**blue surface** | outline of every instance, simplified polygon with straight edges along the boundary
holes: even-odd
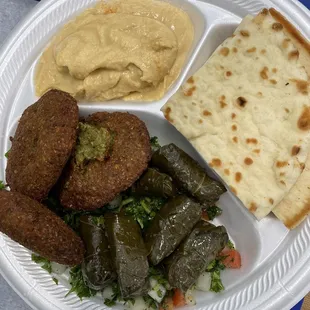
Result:
[[[310,9],[310,0],[298,0],[306,6],[306,7]]]
[[[302,299],[298,304],[294,306],[291,310],[301,310],[302,305],[304,300]]]

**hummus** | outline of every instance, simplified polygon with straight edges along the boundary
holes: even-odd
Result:
[[[189,16],[182,10],[168,3],[154,0],[121,0],[113,3],[100,2],[93,8],[87,10],[65,26],[54,38],[39,60],[35,76],[36,95],[40,96],[50,89],[59,89],[69,93],[78,100],[101,101],[122,98],[126,100],[157,100],[163,97],[167,90],[179,75],[193,41],[193,27]]]

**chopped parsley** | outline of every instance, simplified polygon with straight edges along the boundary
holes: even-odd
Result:
[[[147,306],[147,309],[158,309],[158,304],[154,299],[149,296],[143,296],[143,298]]]
[[[111,307],[115,305],[117,301],[126,303],[131,302],[134,306],[135,300],[134,298],[122,298],[120,288],[117,282],[115,282],[111,284],[113,294],[112,294],[111,298],[105,298],[104,303],[106,306]]]
[[[103,225],[104,225],[104,216],[92,216],[92,218],[91,218],[94,225],[98,226]]]
[[[167,278],[165,276],[163,272],[160,268],[151,266],[150,268],[149,266],[149,277],[151,277],[155,279],[158,283],[159,284],[163,285],[167,290],[170,290],[171,288]],[[163,297],[161,296],[160,296],[158,297]]]
[[[7,159],[11,150],[10,148],[5,154],[5,156]]]
[[[235,249],[235,248],[234,244],[230,241],[232,240],[228,240],[227,247],[230,249]]]
[[[163,198],[151,197],[153,198],[147,197],[133,197],[129,196],[122,201],[122,206],[126,208],[126,214],[133,216],[134,218],[139,224],[143,230],[155,216],[160,209],[167,200]]]
[[[32,254],[32,260],[37,263],[41,265],[41,269],[42,268],[48,272],[49,273],[53,272],[52,271],[52,266],[50,261],[38,255],[34,254]]]
[[[211,272],[220,270],[224,270],[226,268],[224,264],[222,263],[222,259],[214,259],[214,260],[210,262],[206,269],[207,272]]]
[[[38,255],[34,254],[31,255],[33,261],[40,265],[42,269],[46,270],[47,272],[51,274],[53,270],[52,269],[52,262],[47,259]],[[54,284],[58,285],[58,279],[54,277],[52,277],[52,280],[56,283]]]
[[[220,275],[220,270],[216,270],[211,272],[211,280],[210,291],[218,293],[219,292],[223,291],[225,289],[222,283]]]
[[[161,146],[159,143],[158,137],[155,136],[150,139],[150,140],[152,152],[154,152],[158,150]]]
[[[207,267],[206,271],[211,273],[211,280],[210,291],[216,292],[217,293],[222,291],[223,289],[224,291],[224,287],[222,283],[220,275],[222,270],[223,270],[226,268],[222,261],[226,257],[219,257],[221,258],[217,258],[210,262],[208,266]]]
[[[76,266],[72,268],[71,267],[70,274],[69,282],[71,286],[71,287],[70,291],[66,294],[66,297],[73,292],[75,292],[80,299],[82,300],[83,297],[91,297],[96,295],[96,291],[92,289],[89,288],[86,284],[83,279],[82,273],[81,266]]]
[[[5,185],[2,180],[1,182],[0,180],[0,190],[6,189],[5,188],[6,186]]]
[[[81,212],[77,211],[71,211],[73,212],[69,212],[63,216],[63,219],[66,224],[70,226],[73,230],[78,231],[79,226],[80,222],[80,218]]]
[[[57,196],[52,190],[49,195],[47,199],[43,201],[44,206],[45,205],[52,211],[62,218],[64,222],[72,228],[78,235],[79,233],[80,218],[82,214],[94,216],[93,220],[95,224],[99,221],[102,225],[104,220],[104,219],[102,215],[105,213],[104,209],[97,209],[93,211],[90,212],[86,211],[76,211],[65,209],[61,204],[58,197]]]
[[[213,206],[211,206],[206,209],[206,210],[209,220],[213,220],[216,217],[221,215],[222,213],[222,209],[215,205]]]
[[[107,298],[104,300],[104,304],[109,307],[111,307],[115,305],[116,303],[116,301],[112,299]]]

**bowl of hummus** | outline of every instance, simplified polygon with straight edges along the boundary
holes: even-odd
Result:
[[[54,37],[39,59],[34,77],[36,95],[40,96],[51,89],[57,89],[68,92],[79,101],[94,102],[101,102],[120,98],[127,101],[154,101],[162,99],[178,78],[182,79],[182,74],[188,69],[192,52],[202,39],[202,28],[200,37],[195,33],[197,28],[193,21],[196,13],[194,5],[188,2],[181,8],[168,2],[153,0],[121,0],[108,2],[99,2],[93,7],[85,11],[65,25]],[[200,26],[205,24],[202,14],[198,19]]]

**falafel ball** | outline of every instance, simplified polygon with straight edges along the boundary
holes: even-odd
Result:
[[[78,115],[78,108],[76,100],[67,93],[57,90],[50,90],[45,94],[35,103],[27,108],[24,112],[19,122],[9,155],[6,171],[6,180],[12,191],[17,191],[39,201],[45,198],[50,190],[57,181],[66,163],[70,157],[71,153],[76,141],[79,116]]]
[[[93,127],[93,131],[83,132],[83,137],[89,137],[88,146],[101,145],[94,136],[100,135],[106,142],[105,147],[102,148],[102,155],[98,154],[98,147],[93,150],[94,158],[91,158],[89,150],[84,151],[87,143],[87,139],[78,138],[76,149],[77,151],[66,171],[63,177],[60,196],[61,204],[68,208],[84,210],[90,210],[102,207],[107,203],[111,201],[121,192],[129,188],[141,175],[146,168],[151,157],[151,147],[149,134],[145,124],[136,116],[128,113],[118,112],[111,113],[105,112],[98,112],[88,117],[84,122]],[[87,161],[80,165],[80,154],[88,154]],[[81,141],[84,145],[84,149],[81,151]],[[104,132],[102,128],[106,129]]]
[[[42,204],[24,195],[17,192],[11,192],[4,190],[0,190],[0,231],[10,237],[10,238],[42,256],[52,261],[62,264],[72,266],[80,264],[83,260],[84,251],[84,246],[82,241],[70,227],[66,225],[64,221]]]

